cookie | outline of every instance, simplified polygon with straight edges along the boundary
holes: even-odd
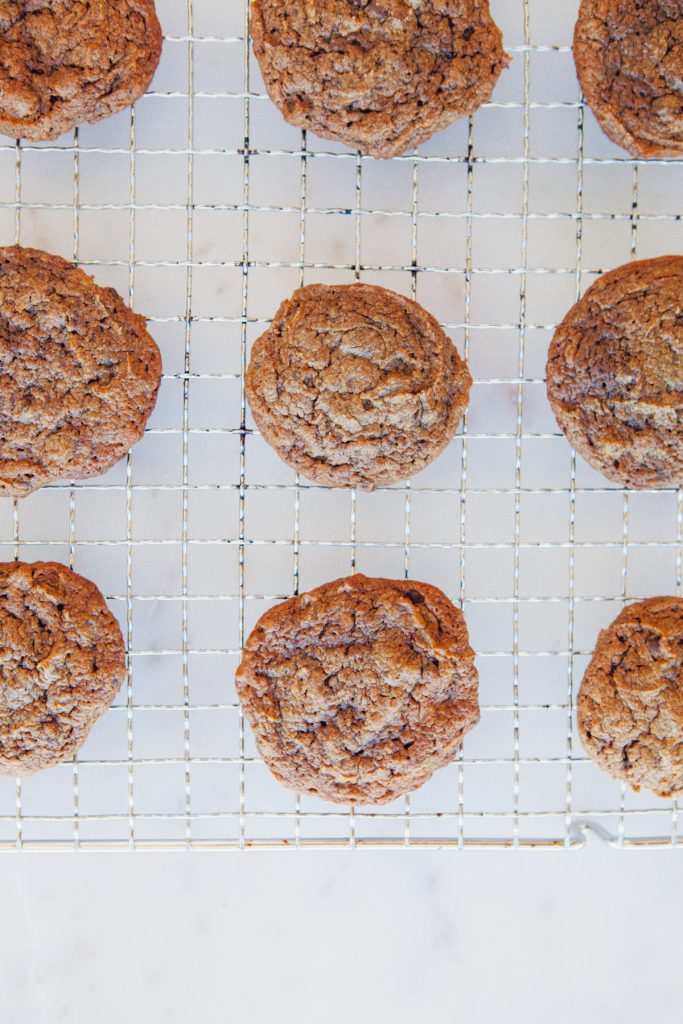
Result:
[[[573,447],[594,467],[610,480],[631,488],[662,488],[683,486],[683,256],[669,256],[628,264],[602,276],[588,290],[583,299],[574,306],[556,332],[550,348],[547,369],[548,396],[558,422]]]
[[[627,782],[636,790],[646,787],[664,798],[683,791],[683,598],[657,597],[627,607],[599,637],[594,655],[583,680],[578,699],[578,727],[584,748],[593,761],[615,778]]]
[[[38,250],[16,247],[0,248],[0,496],[21,497],[48,483],[71,478],[82,479],[103,473],[114,465],[143,434],[145,424],[155,405],[161,374],[161,357],[155,342],[147,332],[144,318],[132,312],[114,290],[97,286],[91,277],[64,259]]]
[[[502,35],[490,15],[488,0],[335,0],[252,0],[251,31],[254,49],[270,97],[290,123],[375,157],[390,158],[410,150],[458,119],[473,113],[492,96],[495,84],[509,60],[502,47]]]
[[[83,123],[99,121],[134,103],[150,85],[161,55],[162,35],[153,0],[4,0],[0,5],[0,134],[31,140],[51,140]]]
[[[95,584],[60,564],[50,562],[0,563],[0,773],[20,777],[68,760],[80,748],[94,724],[100,719],[117,694],[126,676],[124,645],[120,629]]]
[[[683,154],[683,4],[677,0],[582,0],[574,38],[574,53],[578,77],[587,100],[601,127],[608,137],[635,157],[650,158],[674,157]]]
[[[378,286],[358,285],[312,285],[299,290],[279,307],[272,325],[254,344],[247,375],[246,391],[251,411],[261,434],[287,464],[314,482],[338,487],[356,487],[367,490],[405,480],[430,464],[452,439],[465,410],[472,381],[468,368],[436,320],[416,303]]]
[[[338,803],[383,804],[420,787],[437,769],[454,760],[464,736],[479,721],[478,678],[464,618],[439,589],[423,583],[375,579],[356,574],[292,598],[264,613],[248,639],[236,678],[237,691],[261,755],[275,777],[287,787]]]

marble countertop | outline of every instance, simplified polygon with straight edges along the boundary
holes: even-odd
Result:
[[[255,1024],[323,1021],[327,1024],[430,1021],[436,1024],[526,1024],[536,1022],[673,1020],[680,1009],[680,920],[683,909],[680,857],[672,852],[615,852],[594,841],[578,852],[480,853],[393,852],[193,854],[73,855],[5,857],[0,872],[3,1024],[117,1024],[126,1019],[142,1024],[243,1021]]]

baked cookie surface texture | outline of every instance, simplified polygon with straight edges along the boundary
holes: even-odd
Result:
[[[491,17],[488,0],[252,0],[251,31],[254,48],[269,95],[289,123],[376,157],[391,158],[411,149],[458,119],[473,113],[491,97],[499,75],[509,62],[502,46],[501,33]]]
[[[157,345],[147,331],[144,318],[130,310],[114,290],[97,286],[93,279],[68,261],[41,251],[14,246],[0,249],[0,496],[21,497],[46,484],[66,479],[82,479],[103,473],[120,460],[143,435],[145,424],[154,409],[161,377],[161,358]]]
[[[312,285],[299,290],[279,307],[271,327],[254,343],[245,387],[252,414],[261,434],[287,464],[314,482],[337,487],[358,487],[365,490],[405,480],[430,464],[452,439],[466,408],[472,380],[467,366],[436,320],[416,303],[384,288],[362,284],[334,286]]]
[[[0,0],[0,134],[36,141],[53,139],[83,123],[99,121],[134,103],[150,85],[161,55],[162,35],[153,0]]]
[[[464,735],[479,721],[478,678],[464,618],[439,589],[423,583],[375,579],[356,574],[292,598],[265,613],[249,636],[236,677],[237,690],[262,758],[278,780],[290,788],[338,803],[383,804],[420,786],[439,768],[454,760]]]
[[[589,756],[614,778],[626,781],[635,789],[645,787],[664,797],[683,792],[683,598],[659,597],[628,606],[609,627],[601,632],[594,655],[584,678],[578,698],[578,723],[581,740]]]
[[[124,644],[120,629],[96,585],[60,564],[47,562],[25,563],[0,563],[0,773],[21,777],[70,759],[117,695],[126,675]]]
[[[646,158],[674,157],[683,154],[683,0],[583,0],[574,36],[574,53],[578,77],[589,105],[607,136],[635,157]]]
[[[558,422],[573,448],[610,480],[632,488],[662,488],[683,486],[683,256],[667,256],[625,265],[600,277],[566,316],[551,342],[547,367],[548,396]]]

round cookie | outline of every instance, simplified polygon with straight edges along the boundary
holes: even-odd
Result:
[[[161,357],[155,342],[147,332],[144,318],[131,311],[114,290],[97,286],[92,278],[69,262],[48,253],[16,246],[0,249],[0,489],[0,496],[21,497],[48,483],[71,478],[82,479],[103,473],[114,465],[143,434],[145,424],[155,405],[161,374]]]
[[[406,480],[432,462],[452,439],[465,410],[472,381],[468,368],[436,320],[416,303],[380,287],[358,284],[337,286],[313,285],[300,289],[279,307],[271,328],[255,342],[247,375],[246,391],[253,417],[263,436],[287,464],[314,482],[339,487],[358,487],[365,490]]]
[[[547,367],[548,396],[558,422],[573,447],[594,467],[611,480],[632,488],[662,488],[683,486],[683,256],[668,256],[624,265],[598,279],[563,320],[551,343]]]
[[[440,590],[421,582],[373,579],[356,574],[292,598],[264,613],[248,639],[236,678],[237,690],[261,755],[275,777],[287,787],[338,803],[383,804],[417,788],[456,756],[463,737],[479,721],[478,678],[464,618]]]
[[[124,644],[120,629],[96,585],[60,564],[50,562],[0,563],[0,773],[24,777],[69,759],[77,751],[119,691],[126,674]]]
[[[510,61],[502,47],[502,35],[490,15],[489,0],[347,0],[252,0],[251,31],[254,49],[269,94],[288,122],[376,157],[391,158],[412,149],[459,118],[472,114],[491,96],[498,77]]]
[[[664,797],[683,792],[683,598],[657,597],[627,607],[608,628],[601,631],[593,658],[584,677],[578,698],[578,727],[583,746],[590,757],[614,778],[627,781],[636,791],[643,786]]]
[[[161,55],[162,35],[153,0],[5,0],[0,6],[0,134],[31,140],[51,140],[85,122],[96,122],[127,107],[143,95],[151,82]]]
[[[578,76],[587,101],[606,135],[635,157],[650,158],[674,157],[683,153],[683,4],[678,0],[582,0],[574,38],[574,54]]]

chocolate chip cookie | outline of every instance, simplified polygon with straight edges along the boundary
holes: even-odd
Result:
[[[95,122],[114,114],[136,101],[148,88],[160,59],[162,35],[153,0],[1,0],[0,5],[0,134],[31,140],[51,140],[85,122]]]
[[[0,563],[0,773],[22,777],[72,758],[115,697],[126,675],[124,645],[120,629],[96,585],[60,564],[50,562]]]
[[[100,474],[112,467],[143,434],[146,422],[155,405],[162,370],[159,350],[146,329],[144,318],[132,312],[114,290],[97,286],[92,278],[69,262],[44,252],[15,246],[0,249],[0,496],[21,497],[48,483],[71,478],[81,479]]]
[[[550,347],[547,369],[548,396],[559,425],[574,448],[608,479],[632,488],[662,488],[683,486],[683,256],[667,256],[623,266],[597,279],[560,325]]]
[[[263,615],[248,639],[236,678],[238,693],[261,754],[274,776],[287,787],[338,803],[383,804],[417,788],[455,757],[464,736],[479,721],[478,678],[464,617],[437,588],[421,583],[354,576],[324,585],[304,595],[293,597]]]
[[[583,0],[574,36],[574,53],[578,77],[587,100],[603,130],[610,139],[636,157],[653,158],[671,157],[683,154],[683,2],[676,0]]]
[[[405,480],[430,464],[452,439],[465,410],[472,381],[469,370],[436,320],[416,303],[386,289],[363,284],[341,286],[312,285],[299,290],[279,307],[272,325],[254,344],[245,389],[257,428],[285,462],[312,481],[336,487],[358,487],[365,490]]]
[[[458,119],[473,113],[491,97],[498,77],[509,61],[502,47],[501,33],[489,14],[489,0],[339,0],[252,0],[251,30],[254,49],[270,96],[288,122],[376,157],[389,158],[406,152]]]
[[[627,782],[636,790],[643,786],[664,797],[683,792],[683,598],[657,597],[627,607],[599,637],[594,655],[583,680],[578,699],[578,725],[582,742],[589,756],[613,777]]]

